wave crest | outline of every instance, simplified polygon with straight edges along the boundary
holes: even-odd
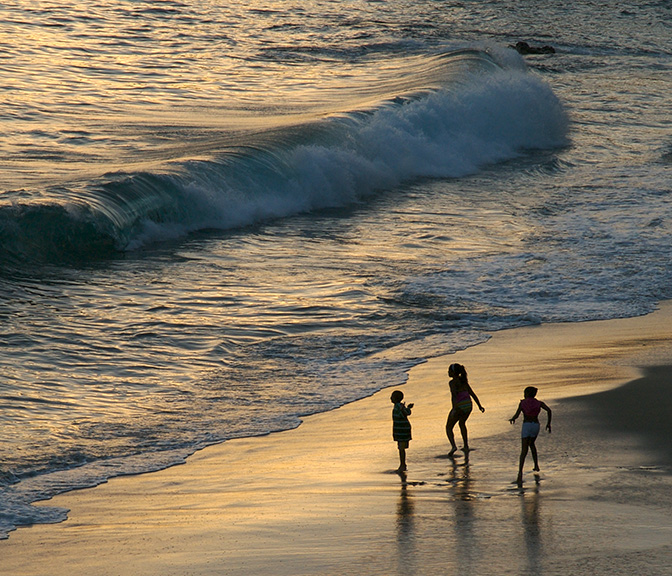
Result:
[[[87,182],[77,189],[59,191],[64,199],[62,204],[16,205],[3,208],[0,214],[0,238],[6,255],[43,259],[104,257],[114,250],[132,250],[147,243],[207,228],[228,229],[322,208],[345,206],[414,179],[428,177],[462,177],[492,163],[514,158],[524,150],[558,147],[567,144],[568,120],[564,109],[548,85],[519,66],[501,67],[488,53],[470,50],[435,57],[418,76],[416,87],[405,78],[405,91],[364,110],[356,110],[244,137],[237,146],[228,146],[212,153],[208,160],[189,160],[170,163],[155,171],[108,174],[97,182]]]

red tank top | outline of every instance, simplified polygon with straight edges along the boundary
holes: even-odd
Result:
[[[525,419],[533,420],[537,419],[541,409],[541,402],[535,398],[526,398],[521,401],[521,409],[524,415]]]

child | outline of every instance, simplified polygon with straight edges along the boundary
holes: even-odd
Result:
[[[477,396],[469,384],[465,367],[460,364],[454,363],[449,366],[448,374],[451,379],[449,385],[451,396],[452,407],[449,413],[446,425],[446,431],[451,447],[448,457],[452,459],[457,451],[457,447],[453,431],[455,424],[458,424],[461,432],[464,445],[462,450],[467,458],[470,450],[468,440],[468,434],[466,423],[471,413],[473,407],[472,402],[472,398],[474,399],[482,413],[486,410],[481,404]]]
[[[548,416],[546,428],[551,434],[551,427],[552,411],[545,403],[536,399],[538,388],[531,386],[524,389],[524,399],[520,401],[518,408],[514,416],[510,419],[510,423],[514,424],[518,416],[522,413],[524,417],[521,436],[522,442],[517,483],[522,485],[522,478],[524,462],[529,448],[532,453],[534,464],[534,471],[539,472],[538,457],[535,442],[540,430],[540,426],[538,418],[541,409],[545,410]]]
[[[396,472],[403,472],[407,469],[406,464],[406,450],[411,439],[411,425],[407,417],[411,414],[412,403],[407,406],[403,403],[404,393],[396,389],[391,395],[391,401],[394,405],[392,414],[393,422],[393,438],[398,444],[400,465]]]

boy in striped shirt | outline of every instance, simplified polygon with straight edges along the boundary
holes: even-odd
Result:
[[[397,442],[399,451],[400,465],[396,472],[402,472],[406,471],[406,450],[411,439],[411,425],[408,417],[411,413],[412,403],[407,406],[403,403],[404,393],[396,389],[391,395],[391,401],[394,405],[392,414],[393,424],[393,439]]]

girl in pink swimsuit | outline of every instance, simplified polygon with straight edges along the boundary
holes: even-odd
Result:
[[[481,412],[485,411],[478,398],[469,385],[466,370],[463,365],[455,363],[450,365],[448,373],[451,378],[449,385],[451,392],[452,408],[448,416],[446,427],[446,433],[451,445],[451,450],[448,455],[451,459],[457,450],[453,429],[455,425],[459,423],[464,445],[463,450],[466,456],[469,452],[468,435],[467,433],[466,422],[473,408],[472,397],[477,404]]]
[[[517,479],[518,485],[522,484],[522,480],[523,468],[528,449],[532,452],[535,473],[539,471],[538,458],[536,446],[536,439],[540,430],[540,424],[538,418],[539,413],[542,409],[546,411],[548,415],[546,429],[551,433],[551,427],[552,411],[545,403],[536,399],[537,388],[531,386],[524,389],[524,399],[520,401],[518,408],[514,416],[510,419],[510,423],[514,424],[519,415],[523,413],[523,424],[521,434],[521,452],[519,462],[519,471]]]

